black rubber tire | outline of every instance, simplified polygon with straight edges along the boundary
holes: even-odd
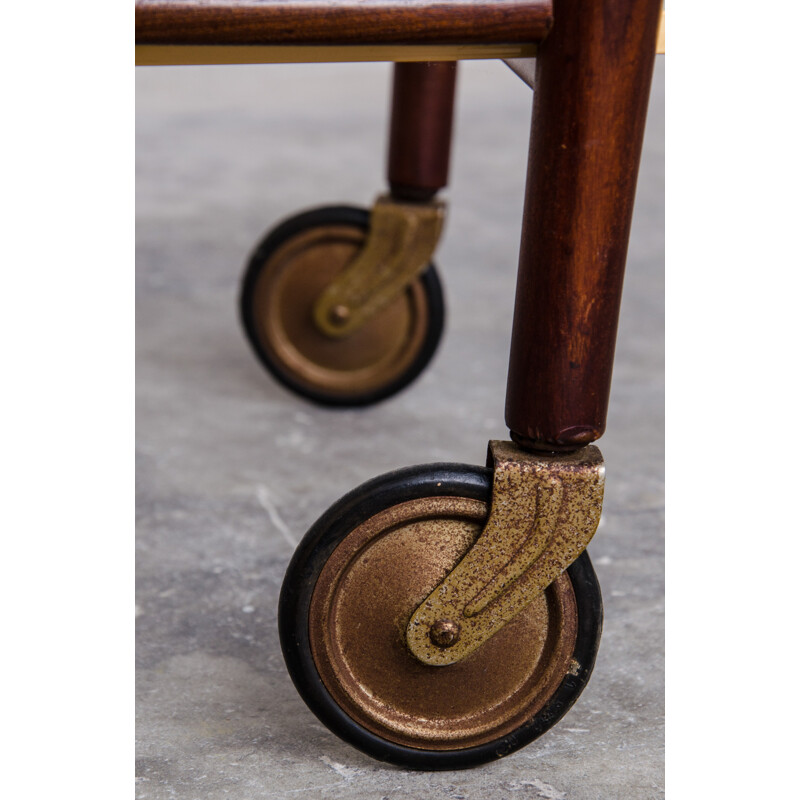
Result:
[[[373,404],[392,396],[406,387],[418,377],[428,364],[437,350],[444,329],[445,307],[442,286],[434,264],[430,264],[418,279],[425,293],[428,309],[428,322],[424,340],[414,360],[400,376],[385,385],[371,391],[346,395],[312,388],[296,379],[293,373],[280,363],[263,347],[258,335],[253,298],[255,286],[260,270],[274,252],[288,240],[312,228],[333,225],[351,226],[365,232],[369,229],[370,211],[352,206],[326,206],[307,211],[286,219],[269,232],[252,253],[242,280],[239,301],[240,318],[246,337],[259,361],[283,386],[317,404],[338,407],[355,407]]]
[[[346,714],[330,695],[315,667],[309,639],[309,609],[316,582],[326,562],[339,543],[360,524],[381,511],[408,500],[439,496],[465,497],[489,503],[492,489],[492,470],[475,466],[443,463],[407,468],[383,475],[365,483],[339,500],[315,523],[300,543],[289,565],[282,587],[278,612],[280,640],[287,668],[299,693],[312,712],[336,735],[376,759],[407,768],[426,770],[443,770],[469,768],[507,755],[530,743],[557,723],[575,702],[589,680],[595,661],[602,628],[603,610],[599,584],[586,551],[567,569],[577,602],[578,630],[573,657],[580,668],[567,674],[544,707],[532,718],[509,734],[488,743],[459,750],[423,750],[400,745],[386,740],[365,729]]]

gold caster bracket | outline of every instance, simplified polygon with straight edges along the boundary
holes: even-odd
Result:
[[[364,247],[350,264],[324,291],[315,304],[313,312],[314,321],[320,331],[333,338],[342,338],[356,332],[368,320],[394,300],[419,275],[428,267],[443,228],[446,206],[444,202],[412,203],[397,202],[388,196],[381,196],[376,201],[371,212],[369,233]]]
[[[602,508],[605,468],[600,450],[593,445],[566,455],[531,454],[510,442],[490,441],[489,454],[494,471],[491,511],[483,531],[468,553],[413,613],[406,630],[407,644],[412,653],[423,663],[434,666],[446,666],[457,662],[476,650],[511,620],[579,557],[596,531]]]

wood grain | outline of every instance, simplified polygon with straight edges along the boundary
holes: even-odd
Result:
[[[534,85],[534,104],[521,247],[506,403],[506,420],[514,439],[523,446],[544,450],[575,449],[599,438],[605,428],[625,261],[654,60],[661,0],[608,0],[602,3],[577,0],[554,0],[554,27],[539,48]]]
[[[445,44],[538,42],[546,35],[551,21],[552,0],[213,0],[207,3],[200,0],[136,0],[136,44],[237,44],[266,45],[289,44],[303,45],[332,44]]]

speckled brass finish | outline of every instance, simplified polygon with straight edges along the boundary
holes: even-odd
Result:
[[[309,611],[309,633],[315,665],[328,691],[349,716],[373,733],[398,744],[430,750],[452,750],[490,742],[518,728],[540,710],[568,672],[576,638],[577,618],[575,598],[569,576],[562,575],[501,631],[476,652],[451,667],[441,668],[422,664],[407,650],[405,632],[410,616],[430,591],[450,572],[479,536],[489,511],[483,502],[464,498],[438,497],[404,502],[370,518],[351,533],[330,556],[317,581]]]
[[[604,464],[599,448],[591,446],[567,455],[543,455],[526,452],[511,442],[492,441],[489,448],[494,470],[491,512],[480,538],[452,572],[425,597],[409,621],[406,636],[409,648],[421,662],[435,666],[446,666],[467,657],[481,647],[529,604],[583,552],[596,530],[601,515],[604,486]],[[446,621],[458,628],[459,638],[443,647],[434,632]]]
[[[296,380],[312,389],[330,393],[355,394],[385,386],[403,374],[415,360],[424,342],[428,321],[428,305],[424,289],[417,280],[355,332],[343,339],[334,339],[321,332],[313,320],[313,306],[325,289],[355,257],[364,245],[365,233],[356,227],[344,225],[319,226],[294,236],[275,251],[261,270],[254,289],[254,303],[257,335],[262,345]]]
[[[395,299],[428,267],[438,242],[444,222],[446,205],[441,200],[424,203],[407,203],[396,201],[386,195],[377,199],[371,210],[369,231],[364,245],[346,267],[325,289],[315,303],[313,314],[317,328],[329,337],[340,338],[352,335]]]

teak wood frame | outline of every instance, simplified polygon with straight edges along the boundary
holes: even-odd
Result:
[[[660,0],[494,0],[427,0],[423,2],[395,0],[289,2],[234,0],[200,3],[195,0],[138,0],[136,7],[137,63],[244,63],[248,61],[345,60],[445,61],[477,57],[514,57],[536,55],[533,114],[522,235],[506,401],[506,421],[513,439],[526,450],[573,451],[601,437],[605,427],[618,317],[635,189],[660,19]],[[394,196],[407,200],[427,200],[446,184],[452,116],[454,64],[396,64],[388,176]]]
[[[623,278],[654,61],[660,13],[660,0],[613,0],[606,2],[554,0],[554,26],[540,46],[536,61],[533,114],[506,403],[506,422],[515,441],[524,448],[549,451],[574,450],[600,438],[605,429]]]

